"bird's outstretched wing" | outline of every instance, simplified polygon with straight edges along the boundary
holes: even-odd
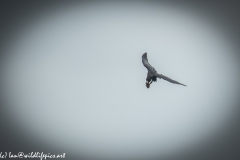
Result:
[[[156,69],[155,71],[154,67],[151,66],[148,61],[147,57],[147,53],[145,52],[142,56],[142,61],[143,65],[147,68],[149,72],[154,73],[156,73]]]
[[[180,83],[174,80],[170,79],[170,78],[165,76],[161,74],[157,74],[155,75],[159,78],[161,78],[172,83],[181,85],[186,86],[186,85]]]

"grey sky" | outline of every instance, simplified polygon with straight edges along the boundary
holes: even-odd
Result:
[[[99,156],[116,156],[123,155],[127,157],[158,155],[166,155],[198,143],[215,134],[228,120],[234,112],[233,104],[237,96],[239,88],[235,85],[239,80],[238,64],[234,56],[235,50],[225,33],[205,17],[188,10],[169,5],[159,5],[140,3],[125,4],[107,3],[92,3],[82,6],[71,6],[51,12],[31,22],[16,38],[9,50],[10,55],[5,62],[4,74],[5,78],[4,89],[11,106],[10,110],[15,119],[23,129],[49,144],[64,149],[68,153]],[[144,52],[148,52],[148,59],[150,63],[158,72],[187,85],[187,87],[172,84],[163,80],[153,83],[149,90],[145,86],[147,71],[141,61],[141,57]]]

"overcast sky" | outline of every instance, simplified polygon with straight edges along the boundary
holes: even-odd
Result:
[[[239,92],[239,73],[234,46],[225,32],[207,17],[196,13],[192,10],[167,4],[143,3],[87,3],[83,5],[70,5],[45,13],[30,21],[17,35],[9,47],[3,70],[4,76],[3,87],[6,98],[11,107],[9,108],[12,118],[23,130],[52,147],[60,148],[67,153],[96,156],[131,158],[155,156],[163,156],[175,153],[203,142],[224,128],[235,111],[234,106]],[[141,57],[144,52],[148,52],[148,60],[157,72],[187,85],[187,87],[170,83],[161,79],[154,83],[147,89],[145,85],[147,70],[142,64]]]

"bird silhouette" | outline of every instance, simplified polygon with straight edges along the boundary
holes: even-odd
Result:
[[[148,71],[146,81],[147,81],[146,83],[146,87],[149,88],[151,83],[153,82],[157,82],[157,78],[161,79],[161,78],[172,83],[181,85],[186,86],[186,85],[180,83],[165,76],[161,74],[158,74],[154,67],[151,66],[148,61],[147,57],[147,53],[145,52],[142,56],[142,61],[143,65],[147,68]]]

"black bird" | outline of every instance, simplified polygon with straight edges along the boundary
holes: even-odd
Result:
[[[147,81],[146,83],[146,87],[149,88],[151,83],[154,81],[155,82],[157,81],[157,77],[158,78],[162,79],[161,78],[172,83],[178,84],[180,85],[187,86],[185,85],[180,83],[165,76],[161,74],[158,74],[154,67],[151,66],[148,61],[147,57],[147,53],[145,52],[142,56],[142,61],[143,65],[147,68],[148,71],[146,81]]]

